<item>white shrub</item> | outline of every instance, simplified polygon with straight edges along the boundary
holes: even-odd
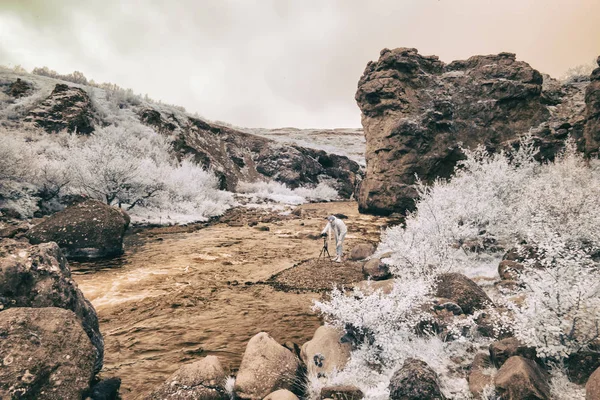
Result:
[[[330,301],[315,303],[333,325],[344,326],[349,325],[372,336],[353,355],[353,361],[338,375],[357,380],[365,387],[383,385],[406,358],[414,356],[427,362],[440,376],[444,393],[450,398],[466,398],[464,378],[453,373],[451,358],[457,354],[468,359],[474,343],[485,344],[487,339],[474,337],[443,344],[434,354],[427,349],[435,348],[435,338],[419,338],[414,331],[414,318],[419,318],[418,305],[431,298],[431,277],[443,272],[477,272],[489,276],[497,276],[495,270],[503,252],[494,253],[496,244],[505,249],[524,243],[537,248],[537,258],[528,262],[522,278],[526,300],[519,306],[512,304],[514,319],[510,322],[517,337],[529,345],[536,346],[540,356],[559,361],[572,352],[582,349],[597,337],[600,320],[600,267],[592,256],[600,251],[600,169],[587,166],[571,140],[567,142],[566,149],[553,163],[539,164],[533,158],[535,151],[530,138],[525,138],[520,145],[520,150],[511,156],[504,154],[490,155],[481,148],[466,152],[467,157],[450,181],[439,180],[429,187],[419,184],[420,197],[416,211],[407,217],[405,226],[392,227],[384,233],[377,254],[392,252],[388,260],[392,273],[400,277],[390,295],[350,296],[334,292]],[[480,251],[470,251],[473,243],[479,243]],[[397,297],[399,293],[410,302]]]
[[[278,203],[297,205],[309,202],[324,201],[332,201],[338,199],[338,192],[323,182],[313,188],[303,187],[291,189],[284,184],[274,181],[266,182],[260,181],[258,182],[239,182],[237,188],[238,192],[246,195],[255,201],[260,200],[269,200]]]

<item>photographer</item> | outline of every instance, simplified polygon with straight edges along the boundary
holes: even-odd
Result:
[[[328,222],[321,234],[321,236],[328,236],[332,230],[333,231],[336,244],[336,251],[337,257],[332,261],[338,262],[342,262],[343,246],[343,242],[345,237],[347,233],[347,228],[343,221],[333,215],[327,217]]]

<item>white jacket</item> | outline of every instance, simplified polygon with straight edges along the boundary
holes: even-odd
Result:
[[[337,243],[339,239],[342,235],[347,233],[347,228],[344,222],[340,219],[336,217],[333,221],[328,222],[327,224],[322,232],[322,234],[329,233],[330,230],[333,230],[336,242]]]

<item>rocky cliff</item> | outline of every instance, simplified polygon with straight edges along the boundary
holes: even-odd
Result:
[[[359,203],[360,211],[384,215],[413,209],[417,193],[414,187],[416,176],[428,183],[439,177],[449,177],[458,161],[464,158],[461,146],[469,148],[482,144],[492,151],[510,148],[516,144],[520,136],[530,131],[540,149],[539,158],[552,159],[569,134],[575,139],[581,149],[585,149],[585,138],[593,138],[599,127],[592,126],[599,120],[591,98],[597,99],[598,91],[589,90],[585,96],[588,106],[586,115],[584,97],[586,82],[564,85],[549,77],[545,77],[525,62],[517,61],[515,55],[510,53],[475,57],[446,64],[434,56],[422,56],[415,48],[382,49],[378,62],[369,62],[358,84],[356,100],[362,112],[362,122],[366,138],[366,175],[361,185]]]

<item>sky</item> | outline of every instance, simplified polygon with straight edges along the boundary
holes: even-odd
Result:
[[[271,128],[282,127],[317,128],[360,127],[360,111],[354,99],[357,83],[367,63],[378,58],[382,48],[415,47],[423,55],[437,55],[444,63],[480,54],[512,52],[542,72],[558,77],[571,67],[592,63],[600,53],[600,0],[227,0],[0,0],[0,65],[20,65],[29,70],[35,67],[46,66],[61,73],[80,71],[97,82],[111,82],[168,103],[179,105],[208,119],[224,121],[238,126]]]

